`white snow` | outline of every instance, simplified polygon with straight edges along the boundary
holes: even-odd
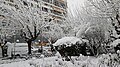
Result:
[[[52,57],[48,57],[47,58],[45,57],[40,58],[42,59],[32,58],[33,59],[17,62],[16,62],[1,64],[0,67],[100,67],[100,64],[105,66],[106,65],[107,65],[108,62],[109,64],[110,58],[111,58],[117,56],[113,54],[111,54],[104,54],[100,56],[96,58],[97,57],[85,56],[81,55],[78,57],[72,57],[71,61],[63,61],[62,58],[58,58],[57,56]],[[113,64],[111,67],[115,67]],[[101,63],[106,62],[103,64]],[[110,67],[108,66],[106,66],[106,67]],[[109,56],[111,55],[111,57]],[[118,67],[120,66],[118,63],[119,66]],[[102,65],[101,67],[103,67]],[[59,56],[59,53],[58,54]]]
[[[90,42],[86,39],[82,39],[83,42],[88,42],[86,43]]]
[[[75,58],[77,57],[73,57],[72,61],[63,61],[62,58],[59,58],[55,56],[56,57],[51,57],[38,59],[34,58],[30,60],[23,61],[10,63],[6,64],[1,64],[0,67],[79,67],[84,65],[88,65],[90,63],[88,62],[86,62],[90,59],[87,57],[82,57],[81,60],[76,61]],[[91,60],[90,62],[92,61],[95,59]],[[72,63],[73,61],[74,63],[75,64]]]
[[[66,44],[64,45],[69,44],[70,46],[71,43],[74,44],[77,42],[82,43],[82,40],[76,37],[64,37],[56,41],[53,45],[56,46]]]
[[[113,46],[116,46],[120,43],[120,39],[118,39],[114,41],[109,45]]]
[[[27,46],[29,44],[25,43],[12,43],[14,45],[15,44],[15,46]]]
[[[57,51],[58,52],[54,55],[57,56],[58,58],[62,58],[59,52]]]

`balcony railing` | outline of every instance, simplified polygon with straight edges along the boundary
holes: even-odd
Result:
[[[53,10],[52,13],[54,13],[56,15],[62,16],[62,13],[58,11]]]
[[[42,11],[48,12],[48,9],[44,7],[42,7]]]

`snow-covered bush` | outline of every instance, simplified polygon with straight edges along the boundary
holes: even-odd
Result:
[[[105,55],[104,53],[99,59],[99,63],[98,66],[101,67],[101,66],[104,67],[102,66],[107,67],[118,67],[120,60],[118,59],[120,59],[116,54],[112,54],[110,53]]]
[[[55,48],[61,55],[61,56],[66,58],[66,60],[70,60],[71,56],[79,56],[81,54],[86,55],[86,51],[85,53],[86,49],[86,45],[87,46],[86,42],[88,42],[88,40],[82,39],[75,37],[64,37],[56,41],[56,42],[52,45],[56,47]],[[69,56],[69,57],[68,58],[68,56]]]

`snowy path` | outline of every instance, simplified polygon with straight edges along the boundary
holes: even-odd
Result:
[[[89,67],[98,67],[96,65],[98,61],[96,58],[92,57],[85,57],[81,59],[78,59],[78,61],[74,61],[74,57],[73,60],[73,62],[69,61],[62,61],[62,59],[58,59],[57,57],[47,57],[49,58],[35,59],[36,58],[29,60],[23,61],[10,63],[8,64],[1,64],[0,67],[81,67],[87,65]]]

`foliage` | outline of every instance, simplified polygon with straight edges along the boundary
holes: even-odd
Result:
[[[118,56],[114,54],[106,54],[108,55],[103,54],[101,57],[103,58],[99,59],[99,65],[98,63],[99,67],[118,67],[119,65],[119,63],[120,61]]]
[[[0,23],[1,21],[0,26],[0,33],[1,31],[0,35],[1,33],[1,38],[4,39],[5,39],[10,36],[12,36],[17,33],[18,33],[18,30],[20,30],[20,23],[17,23],[17,22],[16,18],[13,18],[14,14],[13,10],[11,10],[11,8],[7,5],[4,3],[3,2],[5,1],[1,0],[0,3]]]
[[[88,41],[89,39],[89,46],[91,50],[93,53],[93,55],[98,55],[99,54],[99,50],[101,46],[101,44],[103,44],[105,40],[105,32],[101,27],[97,26],[92,26],[86,30],[84,34],[85,37]]]
[[[43,28],[46,24],[47,25],[48,22],[46,22],[42,21],[42,18],[40,13],[39,8],[37,8],[34,4],[33,8],[28,2],[19,0],[11,2],[5,1],[7,0],[2,0],[1,3],[1,5],[3,9],[1,9],[2,12],[1,13],[3,17],[5,16],[6,18],[5,19],[7,18],[11,21],[15,23],[16,23],[15,27],[14,27],[9,28],[14,30],[14,32],[16,32],[16,29],[19,30],[19,33],[22,37],[28,44],[29,55],[30,53],[31,55],[31,45],[32,41],[34,41],[39,35],[39,33],[40,35],[42,30],[43,32]],[[14,23],[10,23],[8,24],[12,24]],[[18,28],[16,28],[17,25]],[[15,34],[17,33],[13,33]]]
[[[110,20],[108,20],[110,25],[111,23],[114,28],[113,30],[115,30],[115,32],[111,32],[111,38],[115,38],[115,39],[120,37],[118,36],[117,35],[119,35],[119,27],[120,23],[118,22],[120,22],[119,17],[119,12],[120,6],[119,8],[120,1],[118,0],[88,0],[89,5],[91,5],[89,9],[93,9],[91,11],[89,10],[88,12],[95,16],[103,17],[108,19]],[[116,35],[114,35],[115,33]]]

